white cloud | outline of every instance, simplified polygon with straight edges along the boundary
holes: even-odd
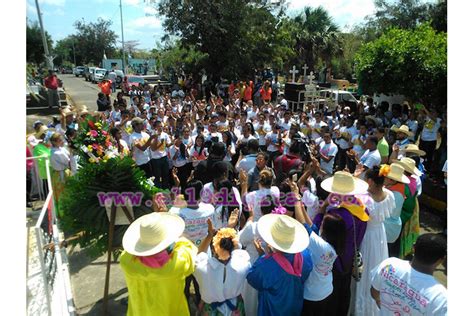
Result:
[[[27,2],[27,14],[32,15],[36,15],[37,17],[37,11],[35,6]]]
[[[143,29],[156,30],[161,28],[162,27],[161,22],[159,19],[153,16],[144,16],[135,19],[127,23],[127,27],[135,30],[139,29]]]
[[[147,14],[151,14],[153,15],[157,13],[157,10],[153,7],[149,6],[145,6],[143,10],[144,13]]]
[[[289,3],[288,10],[294,13],[296,10],[299,14],[304,7],[308,6],[314,8],[320,6],[327,10],[329,14],[338,25],[342,28],[362,22],[366,16],[374,13],[375,7],[372,0],[321,0],[316,2],[313,0],[290,0]]]

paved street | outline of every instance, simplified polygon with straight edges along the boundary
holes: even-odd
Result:
[[[100,315],[102,310],[102,301],[106,268],[106,255],[98,258],[90,258],[79,246],[73,247],[70,246],[68,250],[72,288],[76,308],[79,315]],[[77,105],[84,104],[92,111],[97,109],[96,102],[97,94],[99,90],[96,84],[92,84],[86,81],[82,78],[76,78],[72,75],[59,75],[63,81],[70,101]],[[126,305],[123,304],[123,298],[127,297],[126,284],[118,263],[114,263],[112,267],[110,281],[110,288],[109,315],[126,315]],[[444,223],[440,216],[422,208],[420,218],[422,229],[422,233],[427,232],[441,232],[443,228]],[[58,111],[55,108],[53,113],[39,110],[33,114],[27,115],[28,128],[30,128],[35,119],[41,119],[48,123],[51,119],[52,115],[59,115]],[[439,267],[435,276],[442,284],[447,285],[447,274],[446,264]],[[114,94],[111,98],[116,98]]]

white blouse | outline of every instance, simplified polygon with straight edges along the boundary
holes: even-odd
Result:
[[[237,298],[242,292],[248,270],[251,268],[250,257],[246,250],[237,249],[232,251],[230,261],[225,265],[214,257],[210,257],[206,252],[199,253],[196,259],[196,267],[194,275],[198,281],[203,301],[209,304],[216,302],[222,302],[230,299],[233,305],[237,305]],[[226,304],[222,304],[216,309],[224,315],[230,315],[233,313]]]
[[[58,147],[52,147],[51,152],[51,156],[50,160],[51,166],[54,170],[59,171],[63,171],[69,168],[70,168],[70,155],[67,149],[64,147],[56,148]]]

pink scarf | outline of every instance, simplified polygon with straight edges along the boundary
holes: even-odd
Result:
[[[280,252],[276,252],[268,255],[264,258],[267,258],[272,257],[283,270],[289,274],[294,276],[301,277],[303,262],[303,258],[301,254],[302,253],[298,253],[294,255],[293,265],[291,265],[287,258],[281,253]]]
[[[141,257],[137,257],[141,262],[143,264],[151,268],[159,268],[165,265],[171,258],[166,249],[156,254],[149,256]]]
[[[411,195],[414,195],[416,191],[417,187],[416,180],[414,177],[410,176],[408,177],[410,181],[410,183],[408,185]]]

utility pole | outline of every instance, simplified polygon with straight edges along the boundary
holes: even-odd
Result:
[[[121,24],[121,28],[122,46],[122,61],[123,71],[126,76],[126,72],[125,55],[125,44],[124,39],[123,24],[122,7],[122,0],[120,0],[120,8]],[[37,1],[39,0],[35,0]]]
[[[42,16],[39,5],[38,0],[35,0],[40,27],[42,36],[42,40],[44,48],[46,60],[48,67],[51,71],[54,67],[53,61],[54,57],[49,54],[49,52],[48,45],[46,39],[42,20]]]
[[[74,66],[77,67],[76,60],[75,50],[75,46],[74,44],[75,38],[72,42],[73,52]]]

